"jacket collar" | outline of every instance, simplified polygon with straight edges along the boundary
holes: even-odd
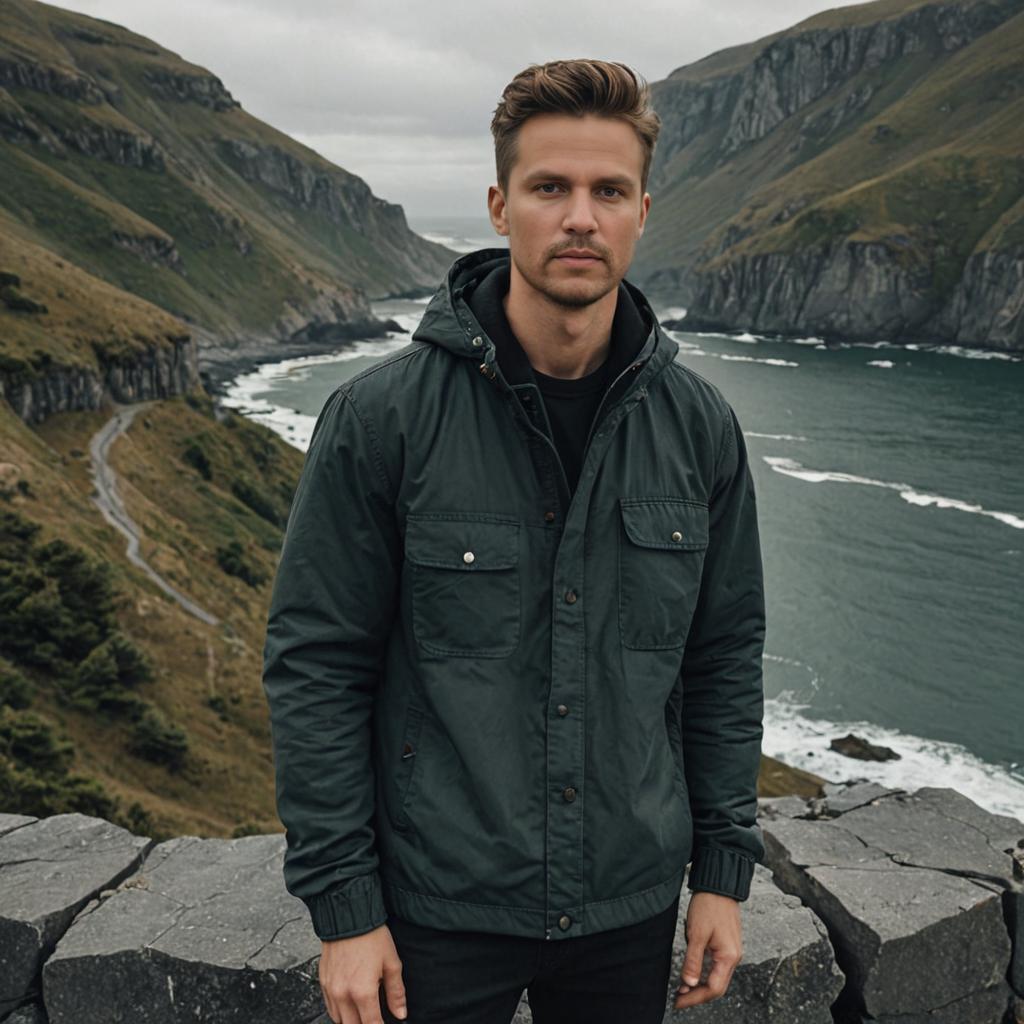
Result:
[[[535,382],[532,366],[525,351],[511,329],[503,305],[503,299],[508,290],[510,277],[510,262],[504,261],[486,274],[466,296],[472,311],[495,345],[497,360],[508,383],[514,387],[518,384]],[[625,286],[620,283],[612,325],[608,361],[609,382],[615,379],[638,354],[650,330],[650,326],[634,302]]]
[[[445,348],[456,355],[470,358],[477,362],[490,355],[498,359],[503,374],[507,372],[532,380],[532,372],[521,347],[516,343],[526,367],[508,352],[510,347],[493,338],[483,329],[467,299],[474,289],[495,270],[509,271],[511,259],[507,249],[490,247],[465,254],[455,260],[429,303],[412,337],[415,341],[430,342]],[[619,286],[632,301],[633,307],[646,326],[635,346],[621,346],[629,352],[616,352],[615,372],[620,372],[631,360],[649,363],[640,374],[647,380],[672,361],[679,345],[662,330],[648,301],[640,289],[624,279]]]

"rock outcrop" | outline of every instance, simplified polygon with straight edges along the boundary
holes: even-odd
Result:
[[[1024,0],[951,0],[934,3],[884,1],[821,13],[785,32],[710,56],[653,84],[654,103],[664,123],[651,171],[652,215],[637,252],[634,277],[654,295],[689,308],[693,328],[737,329],[848,340],[927,341],[1010,349],[1024,349],[1024,139]]]
[[[168,337],[165,344],[148,347],[141,352],[117,358],[99,357],[98,366],[26,365],[18,369],[0,368],[0,398],[5,399],[19,417],[27,423],[38,424],[55,413],[98,409],[108,400],[124,403],[171,397],[186,392],[200,383],[196,344],[191,334],[178,337]]]
[[[664,1020],[714,1024],[738,1021],[786,1024],[1014,1024],[1024,1001],[1024,822],[985,811],[955,790],[926,787],[910,794],[869,783],[826,784],[824,798],[762,797],[758,817],[766,839],[766,863],[756,867],[749,900],[743,904],[744,952],[725,997],[678,1012],[672,1006],[685,952],[685,920],[690,892],[682,892]],[[42,819],[0,814],[0,998],[0,1019],[9,1024],[105,1024],[114,1019],[142,1019],[152,1024],[193,1020],[254,1024],[329,1024],[318,983],[319,945],[304,907],[283,885],[284,834],[206,840],[188,835],[158,843],[84,814],[64,814]],[[525,992],[515,1022],[532,1020]]]

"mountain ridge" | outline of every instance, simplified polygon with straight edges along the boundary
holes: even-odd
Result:
[[[821,13],[782,33],[713,54],[651,85],[663,129],[651,171],[652,215],[634,261],[637,282],[659,297],[688,307],[687,326],[795,334],[850,340],[935,341],[1008,349],[1024,348],[1024,204],[1024,2],[1020,0],[883,0]]]

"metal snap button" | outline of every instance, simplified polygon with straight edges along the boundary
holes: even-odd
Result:
[[[564,704],[559,704],[557,707],[557,713],[563,717],[569,713],[569,708]]]
[[[479,347],[483,345],[483,340],[480,336],[476,336],[472,338],[471,344],[475,347]]]
[[[682,540],[682,536],[681,532],[677,530],[672,533],[671,538],[672,540],[677,542]]]
[[[576,797],[576,790],[572,787],[568,787],[563,790],[563,796],[566,802],[573,802]]]
[[[565,595],[565,599],[566,603],[570,604],[574,604],[577,600],[577,595],[575,591],[570,589]]]
[[[564,931],[568,929],[572,925],[572,920],[570,916],[566,914],[563,914],[558,921],[559,928]]]
[[[544,514],[545,521],[550,522],[555,519],[555,513],[552,511],[546,511]]]
[[[468,564],[473,562],[475,559],[475,554],[471,551],[466,551],[463,556],[463,561]]]

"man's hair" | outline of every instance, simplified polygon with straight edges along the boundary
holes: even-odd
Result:
[[[643,77],[623,63],[589,59],[571,59],[530,65],[516,75],[505,88],[492,118],[491,131],[494,138],[497,176],[500,187],[507,190],[510,171],[516,156],[516,141],[519,129],[526,120],[535,114],[554,113],[582,116],[587,113],[622,119],[633,127],[643,146],[644,156],[641,178],[641,192],[645,189],[661,122],[650,102],[650,89]]]

